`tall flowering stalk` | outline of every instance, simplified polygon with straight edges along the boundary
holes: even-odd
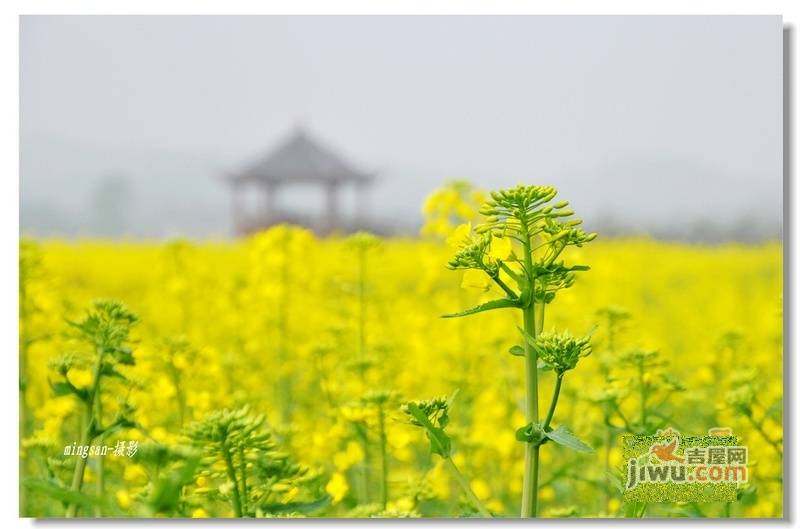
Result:
[[[120,372],[119,367],[135,365],[130,336],[131,328],[138,323],[138,317],[119,302],[101,300],[94,303],[93,307],[81,321],[68,323],[77,331],[77,338],[92,352],[78,353],[66,353],[54,361],[53,366],[56,372],[56,379],[49,381],[55,397],[73,395],[80,401],[83,409],[79,446],[85,446],[117,430],[134,426],[133,422],[128,418],[133,411],[132,406],[124,401],[111,423],[104,424],[102,410],[100,406],[102,394],[110,390],[106,386],[114,379],[124,381],[128,379]],[[87,459],[82,457],[76,460],[70,489],[73,494],[81,493]],[[70,375],[72,370],[81,371],[87,364],[92,366],[90,371],[86,372],[86,386],[77,382],[80,377]],[[67,507],[65,516],[69,518],[77,516],[79,504],[72,501]],[[98,472],[98,485],[103,482],[103,471],[100,465]],[[102,497],[102,486],[98,486],[98,491]]]
[[[467,310],[444,317],[460,317],[497,309],[514,309],[522,312],[522,346],[516,345],[510,351],[512,355],[523,357],[526,389],[526,425],[517,431],[517,439],[525,443],[525,466],[521,512],[522,517],[536,517],[540,447],[549,440],[579,451],[592,451],[561,425],[553,430],[551,426],[566,371],[575,368],[579,359],[592,351],[588,338],[575,338],[567,334],[543,334],[546,306],[554,300],[558,291],[573,286],[576,272],[589,270],[589,266],[565,263],[561,256],[568,246],[580,246],[595,239],[596,233],[587,233],[578,227],[583,221],[574,217],[566,201],[552,203],[558,191],[550,186],[517,186],[491,193],[491,197],[479,210],[486,220],[465,236],[460,247],[448,265],[450,269],[462,269],[467,274],[481,276],[496,284],[505,295]],[[539,415],[539,369],[552,370],[556,376],[553,394],[544,419]]]
[[[445,429],[449,423],[449,408],[456,394],[454,394],[448,399],[443,397],[422,401],[411,401],[401,405],[401,410],[406,414],[411,425],[423,429],[430,443],[431,454],[435,454],[441,457],[445,463],[445,467],[462,489],[466,497],[480,515],[481,517],[492,518],[491,513],[483,504],[472,489],[468,481],[452,460],[453,452],[452,441]]]
[[[265,416],[253,414],[247,406],[241,408],[220,410],[210,413],[203,419],[189,425],[184,432],[187,440],[202,453],[200,475],[205,483],[220,485],[195,488],[194,494],[213,500],[224,500],[229,502],[235,517],[262,517],[266,514],[278,512],[288,504],[286,493],[312,479],[313,475],[308,468],[293,461],[289,454],[280,450],[271,430],[265,426]]]

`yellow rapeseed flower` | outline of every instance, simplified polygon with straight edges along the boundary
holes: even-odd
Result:
[[[326,492],[331,496],[333,505],[339,503],[345,496],[349,490],[349,487],[346,479],[343,474],[337,472],[333,474],[325,488]]]

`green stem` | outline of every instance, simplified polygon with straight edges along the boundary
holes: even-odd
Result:
[[[541,327],[537,328],[537,321],[543,322],[543,311],[544,305],[537,306],[534,302],[535,296],[536,278],[534,272],[530,238],[528,232],[527,219],[522,218],[521,223],[521,235],[523,244],[524,260],[524,273],[529,282],[531,290],[530,295],[531,302],[529,307],[523,308],[523,326],[526,333],[531,337],[536,338]],[[538,493],[539,445],[529,442],[525,446],[525,456],[521,512],[521,518],[536,517]],[[526,422],[534,424],[538,423],[538,355],[527,339],[524,341],[525,361],[526,401]]]
[[[517,295],[499,276],[499,272],[493,275],[489,274],[492,280],[500,286],[502,290],[506,293],[508,297],[512,299],[516,299]]]
[[[444,457],[445,465],[448,470],[459,484],[468,498],[483,517],[488,518],[492,517],[491,513],[486,508],[475,494],[466,479],[457,467],[450,457]]]
[[[20,351],[19,364],[19,430],[20,434],[19,439],[19,448],[22,452],[22,441],[31,434],[30,419],[27,404],[26,395],[26,391],[28,383],[27,375],[28,369],[27,365],[28,349],[29,342],[26,330],[28,326],[23,293],[20,296],[20,318],[22,321],[20,328],[19,351]],[[28,516],[28,501],[27,488],[21,485],[28,473],[29,458],[19,458],[19,516]]]
[[[539,477],[539,454],[541,445],[537,443],[533,448],[533,499],[531,516],[536,518],[538,503]],[[545,303],[534,306],[534,316],[536,320],[534,327],[537,336],[543,331]],[[535,386],[536,402],[536,417],[538,421],[538,355],[537,353],[533,366],[536,382]]]
[[[613,410],[617,415],[623,422],[625,427],[625,430],[630,433],[634,433],[631,423],[623,413],[620,408],[618,403],[614,402],[613,405]]]
[[[604,419],[604,423],[606,427],[606,441],[604,449],[604,465],[605,475],[608,476],[611,470],[610,457],[613,440],[613,432],[610,426],[611,413],[609,404],[603,404]],[[608,341],[607,354],[609,359],[614,357],[616,332],[611,311],[609,311],[607,316],[608,336]],[[607,477],[604,482],[605,504],[604,511],[608,512],[608,506],[611,499],[611,491]],[[604,380],[608,380],[609,368],[605,362],[601,362],[601,367]]]
[[[748,419],[765,441],[782,457],[783,455],[782,449],[779,443],[771,438],[766,433],[763,428],[763,424],[755,421],[751,414],[747,414]]]
[[[95,423],[95,399],[99,390],[103,357],[103,347],[99,345],[96,348],[97,357],[93,373],[93,382],[89,393],[87,399],[84,404],[85,408],[84,422],[80,440],[80,446],[88,446],[93,438],[92,434]],[[82,487],[85,470],[88,458],[78,457],[74,471],[70,491],[79,493]],[[78,509],[78,503],[72,503],[68,505],[65,517],[69,518],[73,518],[77,515]]]
[[[97,470],[96,493],[98,498],[105,498],[105,484],[104,475],[105,471],[104,458],[98,455],[96,460],[97,466]],[[96,419],[98,424],[102,429],[102,403],[100,398],[96,398],[95,401]],[[98,504],[95,508],[95,517],[103,517],[102,505]],[[104,436],[101,434],[98,438],[100,446],[104,444]]]
[[[557,376],[551,401],[547,415],[543,424],[543,429],[546,430],[549,426],[553,417],[558,400],[563,380],[564,373],[559,373]]]
[[[239,470],[241,482],[241,496],[242,510],[245,515],[248,511],[248,490],[246,476],[246,463],[243,445],[240,444],[238,448],[239,466]]]
[[[227,442],[223,442],[222,447],[224,459],[228,476],[232,483],[232,503],[234,508],[235,516],[241,518],[243,514],[238,482],[235,471],[230,451]]]
[[[369,503],[370,495],[370,466],[369,441],[367,433],[366,426],[361,423],[356,422],[354,425],[358,438],[361,442],[364,455],[364,459],[360,464],[360,481],[359,479],[360,489],[361,503]]]
[[[433,451],[441,456],[445,461],[445,465],[467,495],[470,500],[484,517],[491,517],[491,515],[479,499],[474,493],[466,480],[454,463],[450,456],[450,447],[443,446],[439,436],[433,434],[436,429],[425,414],[422,412],[416,404],[411,403],[409,406],[409,411],[422,427],[428,431],[428,436],[431,443]]]
[[[105,498],[105,486],[104,475],[105,471],[104,464],[104,459],[102,456],[98,456],[97,461],[97,472],[96,493],[98,498]],[[99,518],[103,516],[102,505],[98,504],[95,508],[95,517]],[[102,437],[100,437],[100,444],[103,444]]]
[[[380,446],[381,464],[381,488],[382,495],[381,497],[383,509],[385,510],[388,502],[388,465],[386,445],[387,442],[385,428],[385,420],[383,407],[381,404],[378,408]]]
[[[186,413],[186,399],[181,386],[181,376],[179,371],[175,366],[173,361],[175,356],[173,352],[169,358],[168,371],[176,393],[176,399],[178,411],[179,425],[182,427],[185,421]]]
[[[87,463],[87,458],[78,457],[76,463],[71,484],[71,491],[75,492],[79,492],[82,486],[85,468]],[[79,442],[79,446],[85,446],[89,444],[89,438],[93,420],[93,414],[91,406],[86,405],[84,420],[84,425]],[[68,506],[65,516],[67,518],[74,518],[78,513],[78,503],[71,503]]]
[[[535,517],[537,508],[539,453],[539,445],[532,443],[525,443],[525,470],[523,480],[523,487],[521,517]],[[526,420],[530,423],[538,423],[538,355],[526,339],[525,344],[526,401]],[[534,338],[537,334],[534,318],[535,309],[524,309],[523,314],[525,331]]]
[[[608,427],[609,416],[607,414],[605,418],[606,428],[606,444],[604,452],[604,465],[605,475],[608,476],[611,470],[610,457],[613,440],[613,433],[610,427]],[[608,506],[611,499],[611,490],[609,486],[609,480],[606,476],[604,483],[605,503],[604,511],[608,513]]]
[[[639,364],[639,373],[640,395],[641,419],[640,417],[642,428],[642,433],[646,433],[646,422],[647,416],[646,401],[647,397],[646,392],[646,388],[644,380],[644,361],[640,359]]]
[[[518,282],[520,281],[520,277],[518,273],[508,266],[504,261],[500,260],[501,261],[498,261],[500,268],[501,268],[511,277],[516,281]]]

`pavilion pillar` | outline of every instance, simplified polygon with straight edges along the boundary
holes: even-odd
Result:
[[[262,185],[262,193],[259,216],[260,217],[259,222],[264,226],[272,225],[276,220],[276,212],[275,205],[277,190],[277,183],[269,181]]]
[[[322,230],[326,233],[330,233],[336,230],[339,226],[338,190],[339,186],[338,182],[333,181],[326,184],[326,196],[325,225]]]
[[[368,229],[370,209],[369,208],[369,183],[364,181],[359,181],[356,185],[356,221],[359,229]]]
[[[234,232],[238,235],[243,233],[244,229],[244,215],[241,194],[241,188],[238,183],[234,183],[231,187],[231,203]]]

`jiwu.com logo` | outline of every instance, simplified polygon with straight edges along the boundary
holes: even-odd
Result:
[[[748,481],[748,451],[746,446],[742,446],[728,428],[712,428],[707,436],[683,436],[671,427],[652,436],[628,435],[623,437],[623,454],[626,460],[624,500],[629,501],[660,502],[683,501],[735,501],[737,487]]]

